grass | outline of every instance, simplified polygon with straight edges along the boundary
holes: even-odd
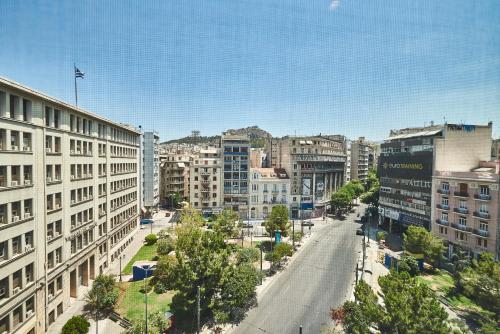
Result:
[[[123,282],[118,284],[120,292],[117,304],[116,311],[130,320],[142,319],[144,315],[145,302],[144,295],[140,290],[144,283],[143,281],[137,281],[133,282]],[[158,311],[169,311],[171,302],[174,293],[169,291],[162,294],[156,294],[153,289],[148,294],[148,314]]]
[[[417,280],[427,285],[427,286],[441,295],[445,295],[449,293],[455,286],[453,277],[446,272],[438,270],[436,274],[428,275],[417,276]]]
[[[156,243],[152,245],[146,245],[142,246],[139,250],[130,261],[123,269],[122,272],[127,275],[132,274],[132,267],[134,262],[144,260],[152,260],[157,254],[157,245]]]

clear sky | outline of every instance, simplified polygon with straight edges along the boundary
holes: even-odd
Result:
[[[106,1],[33,1],[1,0],[0,5],[0,75],[74,104],[73,61],[85,74],[85,80],[79,80],[79,106],[114,120],[158,131],[163,140],[187,135],[196,128],[204,135],[212,135],[229,128],[257,125],[277,136],[292,134],[342,133],[352,138],[364,136],[375,141],[386,137],[390,129],[447,121],[484,124],[493,120],[495,137],[500,135],[500,0],[469,1],[449,0],[238,0],[120,1],[119,5]]]

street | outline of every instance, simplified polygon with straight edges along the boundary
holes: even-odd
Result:
[[[349,297],[355,277],[355,269],[361,246],[361,237],[355,234],[356,228],[361,226],[354,222],[356,218],[356,213],[352,213],[343,221],[336,220],[327,224],[313,227],[312,239],[308,242],[293,261],[288,266],[283,273],[272,282],[263,293],[256,308],[252,309],[238,327],[230,333],[299,333],[299,326],[303,325],[303,333],[320,333],[322,327],[329,326],[329,309],[342,303]],[[359,213],[363,209],[358,207]]]

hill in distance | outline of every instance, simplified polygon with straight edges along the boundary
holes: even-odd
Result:
[[[226,131],[227,134],[238,135],[246,135],[250,138],[252,147],[263,147],[267,139],[273,136],[268,132],[259,128],[258,126],[251,126],[246,128],[234,129],[230,129]],[[220,139],[220,135],[210,136],[195,136],[191,135],[185,137],[168,141],[161,143],[162,144],[177,144],[175,143],[183,144],[205,145],[216,144]]]

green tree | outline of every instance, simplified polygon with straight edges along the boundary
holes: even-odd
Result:
[[[166,319],[162,311],[158,311],[148,314],[148,334],[160,334],[164,333],[164,330],[170,326],[170,319]],[[129,333],[132,334],[141,334],[145,333],[145,323],[144,319],[139,319],[141,320],[136,320],[132,322],[132,327]]]
[[[110,275],[98,275],[95,279],[91,289],[87,293],[85,296],[85,301],[87,302],[87,306],[92,314],[95,314],[96,320],[97,322],[100,315],[112,311],[118,299],[118,290],[116,287],[116,282],[114,276]]]
[[[230,209],[225,208],[218,216],[217,214],[216,220],[213,226],[214,230],[223,234],[227,238],[233,238],[239,236],[240,226],[239,220],[240,218],[237,212]]]
[[[280,230],[283,236],[287,236],[289,229],[291,225],[289,221],[289,215],[288,208],[284,205],[279,204],[273,207],[271,212],[269,216],[266,220],[264,224],[267,232],[271,237],[276,237],[273,235],[275,231]]]
[[[419,269],[417,260],[412,256],[403,254],[398,264],[398,270],[401,272],[407,272],[411,276],[415,276],[419,273]]]
[[[175,272],[177,265],[177,260],[175,256],[168,255],[164,256],[161,256],[157,262],[155,271],[153,273],[153,283],[155,287],[155,291],[159,293],[163,293],[167,290],[172,290],[175,286],[176,272]]]
[[[174,192],[176,193],[171,193],[168,195],[169,201],[169,203],[167,204],[171,205],[172,208],[176,208],[179,207],[179,204],[181,200],[180,193],[178,192]]]
[[[349,192],[343,191],[339,191],[332,194],[331,199],[330,201],[332,210],[335,214],[340,215],[347,211],[352,200],[352,198]]]
[[[205,225],[205,221],[203,217],[199,211],[193,208],[189,207],[182,209],[181,213],[180,222],[182,224],[194,224],[199,227],[203,226]]]
[[[368,173],[367,177],[364,182],[365,193],[361,197],[361,202],[369,205],[373,207],[378,207],[380,188],[380,183],[375,171],[371,169]]]
[[[445,249],[442,239],[434,236],[423,227],[413,226],[409,226],[403,237],[403,244],[404,250],[416,254],[423,254],[425,261],[435,266],[437,266],[441,260]]]
[[[351,180],[342,188],[344,188],[348,189],[351,194],[353,199],[357,198],[362,195],[365,191],[364,187],[361,181],[359,180]]]
[[[237,250],[236,257],[236,263],[237,265],[244,264],[251,264],[256,261],[259,260],[259,250],[256,248],[251,247],[249,248],[240,248]]]
[[[266,260],[271,262],[273,267],[276,266],[280,266],[281,264],[282,259],[286,256],[291,256],[293,253],[293,248],[290,244],[283,242],[282,242],[277,245],[276,245],[272,251],[266,254]]]
[[[86,318],[80,315],[76,315],[78,316],[74,316],[68,320],[65,324],[62,329],[61,334],[84,334],[88,333],[90,325],[90,324]]]
[[[175,241],[173,239],[170,235],[165,235],[158,239],[157,244],[157,252],[159,256],[162,256],[167,255],[172,251],[174,250],[174,245]]]
[[[158,239],[156,235],[157,234],[152,233],[145,236],[145,241],[146,245],[152,245],[156,243]]]

